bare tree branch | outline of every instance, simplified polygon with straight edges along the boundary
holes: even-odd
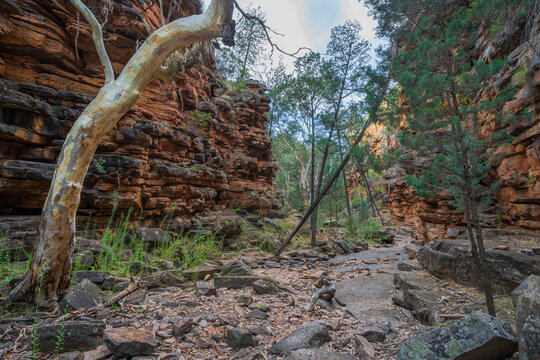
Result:
[[[266,37],[272,48],[272,54],[274,50],[276,50],[282,53],[282,54],[296,58],[298,58],[297,54],[303,50],[308,50],[306,51],[312,52],[311,48],[305,47],[301,47],[297,49],[294,53],[290,53],[285,51],[281,49],[278,45],[274,44],[269,34],[269,31],[275,34],[283,36],[283,35],[277,32],[266,25],[263,20],[259,19],[258,17],[247,14],[240,7],[236,1],[234,1],[235,8],[242,14],[242,16],[249,20],[258,22],[263,29],[265,33]]]
[[[71,2],[77,9],[85,18],[89,24],[92,30],[92,37],[95,44],[98,55],[102,64],[104,68],[105,78],[105,84],[108,84],[114,81],[114,74],[111,63],[109,58],[104,44],[101,26],[91,11],[79,0],[70,0]]]

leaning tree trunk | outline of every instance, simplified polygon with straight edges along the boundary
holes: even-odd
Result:
[[[347,182],[346,171],[347,170],[343,169],[342,174],[344,185],[344,193],[346,201],[347,212],[348,216],[348,221],[351,221],[352,217],[352,210],[350,198],[348,191]],[[338,126],[337,130],[338,140],[338,144],[340,157],[340,161],[343,161],[343,154],[341,140],[340,128]]]
[[[119,119],[136,104],[142,92],[155,77],[169,81],[172,75],[170,69],[163,65],[173,52],[186,46],[205,41],[221,36],[224,25],[229,23],[232,17],[233,0],[213,0],[205,13],[175,20],[152,33],[141,47],[133,56],[117,79],[105,85],[76,121],[63,144],[47,198],[42,211],[38,242],[35,246],[30,268],[24,278],[3,302],[9,303],[22,298],[31,301],[39,301],[40,306],[49,307],[56,305],[59,297],[68,287],[70,279],[71,259],[74,245],[76,212],[79,204],[83,181],[97,147],[108,131],[112,129]]]

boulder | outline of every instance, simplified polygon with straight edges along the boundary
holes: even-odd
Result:
[[[97,305],[100,298],[100,290],[94,283],[87,279],[83,279],[80,283],[71,288],[59,304],[59,309],[62,311],[67,311],[76,310],[82,308],[91,308]]]
[[[269,280],[263,279],[259,280],[258,280],[253,283],[253,288],[256,293],[260,295],[267,294],[278,294],[280,291],[279,287],[273,282]]]
[[[242,256],[241,258],[232,261],[224,265],[220,273],[221,276],[253,276],[253,271],[251,270],[251,266],[249,262],[246,258]]]
[[[283,360],[354,360],[354,358],[348,354],[342,353],[338,353],[330,350],[316,349],[301,349],[290,352]]]
[[[225,337],[225,341],[231,348],[236,349],[244,348],[249,347],[254,345],[253,335],[248,331],[231,328],[228,328]]]
[[[358,334],[364,337],[370,342],[383,342],[387,336],[391,335],[395,335],[395,331],[387,325],[374,322],[368,322],[358,330]]]
[[[476,286],[477,282],[475,269],[470,249],[470,244],[468,240],[437,240],[423,246],[418,252],[417,257],[424,268],[438,277],[453,280],[461,284]],[[540,257],[525,255],[516,250],[497,250],[493,249],[500,243],[486,239],[486,256],[490,270],[490,278],[493,284],[493,292],[503,294],[508,294],[520,284],[531,274],[540,275]]]
[[[118,358],[139,356],[140,355],[149,355],[157,346],[157,342],[150,330],[127,328],[111,328],[104,331],[104,341],[113,354]]]
[[[272,345],[269,351],[271,354],[283,356],[290,352],[298,349],[319,347],[321,345],[331,340],[326,326],[318,322],[309,322],[304,324],[299,328],[295,330],[288,336]]]
[[[519,286],[512,292],[512,299],[516,315],[516,322],[517,336],[519,347],[519,360],[527,360],[540,359],[540,276],[531,275]]]
[[[474,312],[464,318],[455,322],[450,326],[424,332],[415,333],[401,345],[398,360],[440,360],[463,359],[501,360],[511,356],[517,349],[517,344],[514,332],[511,326],[502,320],[480,312]]]
[[[185,282],[185,280],[181,273],[177,271],[167,270],[163,271],[158,271],[153,274],[146,276],[142,278],[142,285],[148,288],[165,287],[174,286],[178,286]]]
[[[66,321],[66,322],[55,324],[45,324],[38,326],[36,333],[40,351],[44,353],[51,353],[56,351],[58,340],[62,339],[59,347],[63,352],[72,351],[84,351],[94,349],[103,343],[103,333],[105,329],[104,323],[96,321]]]
[[[169,243],[172,239],[171,235],[168,232],[158,228],[151,228],[141,227],[136,229],[132,237],[132,241],[136,239],[137,240],[142,240],[148,247],[148,249],[152,249],[160,245],[160,244],[164,244]]]

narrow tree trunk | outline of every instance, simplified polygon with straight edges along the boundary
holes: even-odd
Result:
[[[74,245],[76,212],[79,204],[83,181],[96,149],[103,138],[122,116],[135,105],[146,86],[156,77],[163,78],[165,70],[162,66],[171,53],[188,45],[209,40],[220,36],[224,24],[229,23],[232,17],[233,0],[214,0],[204,14],[182,18],[162,27],[149,36],[143,45],[133,56],[123,70],[118,79],[104,86],[77,119],[63,144],[47,198],[43,207],[39,229],[39,239],[35,246],[29,270],[23,279],[2,303],[6,304],[21,299],[36,301],[45,308],[49,308],[57,304],[59,297],[67,290],[70,280],[71,259]]]
[[[311,160],[312,164],[310,178],[310,205],[312,205],[315,200],[315,133],[314,116],[312,113],[311,120]],[[311,216],[311,247],[316,247],[316,224],[317,220],[316,216]]]
[[[489,314],[496,317],[496,311],[494,303],[493,293],[489,276],[489,268],[486,257],[482,231],[479,216],[477,205],[475,199],[471,199],[471,208],[472,218],[474,225],[478,250],[480,270],[484,284],[483,283],[486,300],[486,304]]]
[[[344,184],[344,191],[346,202],[347,211],[348,217],[349,222],[352,218],[352,211],[350,199],[347,186],[346,170],[344,169],[342,173],[343,180]],[[343,161],[343,154],[341,140],[340,129],[339,127],[337,128],[338,142],[339,152],[340,156],[340,160]]]
[[[369,180],[364,172],[359,168],[360,173],[364,183],[367,190],[367,194],[369,198],[369,202],[371,205],[374,218],[375,216],[375,211],[379,217],[380,220],[383,227],[385,226],[385,224],[382,216],[376,203],[371,191]]]

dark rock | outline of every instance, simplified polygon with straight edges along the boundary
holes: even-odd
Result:
[[[130,266],[129,270],[130,274],[137,275],[145,275],[154,273],[159,271],[159,268],[149,265],[141,261],[134,261]]]
[[[119,358],[143,355],[148,355],[157,347],[157,342],[150,330],[127,328],[113,328],[109,329],[106,329],[104,333],[104,341],[113,354]]]
[[[427,360],[466,359],[501,360],[511,356],[518,348],[512,327],[504,321],[483,313],[475,312],[453,323],[452,325],[425,332],[415,333],[400,346],[399,360]]]
[[[403,296],[404,302],[408,305],[407,307],[416,313],[419,319],[425,324],[434,325],[438,322],[436,315],[436,307],[440,302],[441,299],[444,295],[444,293],[437,291],[415,290],[404,290]]]
[[[65,321],[67,322],[56,324],[46,324],[38,326],[37,331],[37,338],[40,350],[44,353],[51,353],[56,351],[58,339],[63,339],[61,345],[61,351],[84,351],[94,349],[103,343],[103,333],[105,329],[105,325],[101,322],[77,321]]]
[[[309,322],[304,324],[299,328],[295,330],[288,336],[274,344],[272,346],[269,350],[271,354],[284,356],[291,351],[299,349],[317,347],[331,340],[326,326],[318,322]]]
[[[421,265],[417,262],[408,261],[398,262],[397,268],[398,270],[403,271],[409,272],[410,271],[415,271],[422,270],[422,269]]]
[[[218,343],[222,341],[223,341],[224,337],[225,336],[221,333],[217,332],[213,334],[211,338],[214,341]]]
[[[121,291],[125,289],[129,286],[129,279],[110,275],[106,277],[101,285],[101,289],[108,291],[111,291],[116,292]]]
[[[453,280],[461,284],[477,286],[477,282],[475,270],[470,249],[470,244],[468,240],[437,240],[423,246],[418,252],[418,260],[431,273],[439,277]],[[502,294],[508,294],[520,284],[531,274],[540,274],[540,258],[536,256],[528,256],[511,249],[506,251],[491,250],[500,243],[486,240],[486,256],[490,270],[490,278],[493,283],[493,291]]]
[[[198,348],[206,349],[210,348],[213,346],[212,343],[208,338],[204,337],[199,337],[196,341],[196,346],[200,347]]]
[[[244,256],[240,258],[232,261],[224,265],[220,273],[221,276],[253,276],[253,271],[251,270],[251,266],[249,262]]]
[[[517,336],[519,347],[519,360],[527,360],[540,359],[540,276],[531,275],[519,286],[512,292],[512,299],[516,315],[516,322]]]
[[[174,270],[175,268],[173,261],[163,260],[158,263],[158,268],[161,270]]]
[[[237,300],[240,305],[244,306],[248,306],[253,302],[253,298],[249,295],[246,294],[242,294],[238,296]]]
[[[435,280],[425,272],[417,271],[412,271],[408,272],[396,272],[394,275],[394,284],[397,289],[404,290],[412,289],[413,290],[421,290],[433,288],[436,284]]]
[[[189,332],[190,332],[193,327],[193,322],[192,318],[187,317],[189,318],[184,318],[180,320],[173,323],[173,331],[174,335],[179,336],[181,336]]]
[[[216,288],[240,289],[246,287],[251,286],[257,281],[263,278],[256,276],[216,276],[214,279],[214,284]]]
[[[148,288],[165,287],[174,286],[178,286],[185,282],[184,278],[180,272],[172,270],[167,270],[163,271],[158,271],[151,275],[146,276],[142,278],[142,285]]]
[[[215,287],[214,286],[207,282],[196,282],[196,287],[198,295],[203,296],[217,296],[217,291]]]
[[[257,280],[257,281],[253,283],[253,288],[256,293],[260,295],[267,294],[278,294],[280,291],[279,287],[276,284],[269,280],[265,280],[264,279],[260,280]]]
[[[348,354],[344,353],[338,353],[330,350],[314,349],[301,349],[290,352],[283,360],[354,360],[354,358]]]
[[[78,266],[80,268],[88,268],[92,267],[95,263],[95,259],[94,254],[90,251],[88,250],[84,250],[86,251],[79,252],[75,254],[74,254],[73,258],[72,267],[75,268]]]
[[[80,351],[70,351],[72,352],[67,352],[59,354],[56,358],[55,356],[55,360],[83,360],[84,357],[82,352]]]
[[[358,334],[364,337],[370,342],[383,342],[389,334],[394,333],[394,331],[388,326],[383,324],[375,323],[367,323],[362,327],[358,330]]]
[[[253,337],[249,331],[241,330],[232,328],[228,328],[225,337],[225,341],[231,348],[236,349],[249,347],[254,345]]]
[[[532,250],[536,255],[540,255],[540,247],[533,247]]]
[[[136,229],[132,239],[135,238],[141,240],[148,245],[148,249],[152,249],[158,246],[158,245],[170,242],[172,238],[170,234],[162,229],[156,228],[151,228],[141,227]]]
[[[96,271],[79,271],[75,274],[74,281],[76,282],[80,282],[84,279],[87,279],[97,285],[102,284],[105,279],[109,274],[108,272]]]
[[[78,309],[83,308],[91,308],[97,305],[100,297],[100,290],[94,283],[87,279],[83,279],[80,283],[71,288],[59,304],[59,309],[62,311],[69,311]]]
[[[360,359],[365,360],[375,360],[375,350],[368,340],[364,337],[360,335],[353,336],[354,347],[356,356]]]
[[[256,309],[252,311],[246,315],[246,318],[257,319],[263,320],[267,318],[268,316],[269,315],[265,312]]]
[[[140,304],[145,301],[146,297],[146,291],[142,289],[140,289],[126,296],[123,300],[125,304]]]

